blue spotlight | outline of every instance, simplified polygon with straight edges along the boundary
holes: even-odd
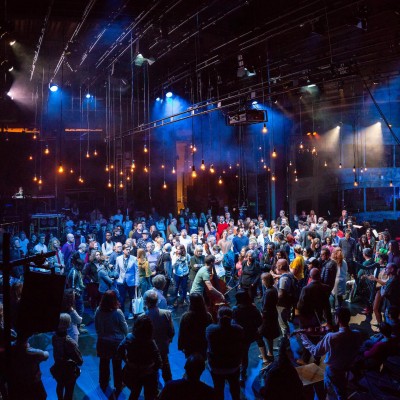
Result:
[[[160,97],[157,97],[156,100],[158,102],[161,100]]]
[[[170,91],[166,93],[166,97],[169,98],[173,96],[173,93]]]
[[[87,99],[90,99],[91,98],[91,94],[89,93],[87,93],[86,96]]]
[[[254,106],[258,104],[258,101],[254,100],[252,103],[253,107]]]
[[[58,89],[58,85],[54,83],[50,83],[49,86],[50,91],[52,92],[56,92]]]

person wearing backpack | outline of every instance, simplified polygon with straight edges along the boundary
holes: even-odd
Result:
[[[289,333],[289,327],[288,323],[290,316],[290,312],[295,300],[296,287],[294,275],[290,272],[289,265],[286,259],[279,259],[276,264],[276,269],[278,278],[279,278],[277,283],[278,297],[277,307],[278,313],[278,319],[281,330],[284,337],[287,337]]]

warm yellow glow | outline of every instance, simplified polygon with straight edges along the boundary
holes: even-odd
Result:
[[[297,169],[295,167],[294,174],[297,174]]]
[[[41,177],[39,177],[38,183],[40,186],[43,182]]]
[[[194,145],[192,150],[194,151],[192,152],[196,152],[197,150],[196,146]]]
[[[163,189],[167,189],[167,186],[165,180],[163,184]]]
[[[277,157],[277,153],[275,148],[274,148],[272,153],[272,157],[275,158]]]
[[[296,175],[295,180],[295,182],[298,182],[298,179]]]
[[[88,149],[87,151],[86,156],[86,158],[90,158],[90,154]]]
[[[304,148],[304,146],[302,142],[301,142],[299,147],[302,151]]]
[[[144,145],[144,150],[143,148],[144,153],[147,153],[148,151],[147,147],[148,146]]]
[[[114,165],[112,163],[110,166],[110,169],[114,169]]]
[[[354,164],[353,168],[353,172],[356,172],[356,166]]]
[[[215,172],[214,166],[215,165],[211,164],[210,169],[210,173],[214,174]]]
[[[133,159],[132,162],[131,169],[135,169],[136,167],[135,162]]]
[[[35,140],[37,139],[37,135],[35,133],[33,136],[34,141]]]
[[[339,167],[341,170],[342,166],[342,163],[339,163]]]
[[[33,161],[33,156],[31,154],[29,157],[30,162],[32,159]]]
[[[123,189],[124,186],[122,181],[120,181],[119,188],[122,189]]]
[[[147,166],[146,165],[144,168],[144,172],[146,172],[147,174],[148,170]]]
[[[108,188],[112,188],[112,184],[110,179],[108,182],[108,186],[107,184]]]
[[[222,185],[223,183],[222,178],[220,175],[218,182],[219,185]]]
[[[357,187],[358,185],[358,183],[356,179],[354,182],[354,187]]]
[[[119,174],[121,175],[119,176],[123,176],[123,174],[124,174],[122,169],[121,169]]]
[[[393,183],[391,179],[390,183],[390,187],[393,187]]]
[[[271,180],[273,181],[277,181],[276,180],[275,174],[272,174]]]
[[[202,171],[203,169],[203,172],[206,168],[204,160],[204,158],[201,163],[201,167],[200,167]]]
[[[98,154],[96,148],[94,151],[94,156],[97,156]]]
[[[84,183],[84,179],[80,176],[79,176],[78,180],[81,184]]]
[[[172,174],[175,174],[176,172],[175,167],[173,167],[172,170]]]
[[[262,133],[266,134],[268,131],[266,124],[266,123],[263,124]]]
[[[36,174],[35,174],[33,178],[33,181],[36,182],[38,180]]]
[[[162,169],[165,169],[165,165],[163,163],[161,166]]]
[[[45,156],[46,155],[49,155],[50,153],[50,151],[48,145],[46,145],[46,147],[44,151]]]
[[[58,169],[58,173],[63,173],[64,171],[64,169],[61,162]]]
[[[71,174],[75,173],[74,172],[73,168],[71,168],[70,171]]]
[[[192,167],[192,172],[191,174],[192,178],[196,178],[197,176],[196,170],[194,164]]]
[[[267,169],[267,166],[264,162],[263,168],[266,169]]]
[[[106,165],[105,170],[107,172],[109,172],[109,167],[110,166]]]
[[[130,175],[127,175],[126,180],[129,181],[131,180]]]
[[[327,165],[327,161],[324,162],[324,167],[325,167],[329,166]]]

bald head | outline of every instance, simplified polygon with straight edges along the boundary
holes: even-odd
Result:
[[[277,270],[280,271],[285,272],[289,271],[289,267],[288,263],[286,259],[278,259],[276,263]]]
[[[321,278],[320,270],[317,268],[313,268],[310,272],[310,276],[313,281],[319,281]]]

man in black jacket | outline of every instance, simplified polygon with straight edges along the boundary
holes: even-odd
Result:
[[[348,266],[348,270],[350,274],[355,274],[353,262],[355,258],[356,246],[356,240],[350,236],[352,232],[350,229],[346,229],[345,233],[345,237],[340,239],[339,244],[339,246],[342,250],[344,258]]]
[[[335,283],[337,271],[337,266],[336,262],[330,259],[331,254],[329,248],[323,248],[321,251],[321,282],[329,286],[330,292],[333,290]]]

